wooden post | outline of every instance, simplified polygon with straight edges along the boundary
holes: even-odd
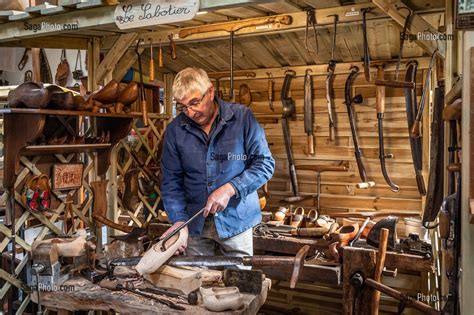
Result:
[[[377,254],[377,259],[373,279],[377,282],[381,283],[382,277],[382,272],[384,268],[387,249],[389,230],[382,227],[379,242],[379,250]],[[380,291],[374,289],[372,293],[371,314],[374,315],[378,315],[379,311],[380,301]]]

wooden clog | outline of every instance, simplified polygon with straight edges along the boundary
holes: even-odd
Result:
[[[285,207],[279,207],[275,213],[273,219],[276,221],[284,221],[286,216],[289,211],[289,209]]]
[[[39,109],[46,108],[50,102],[51,98],[51,94],[48,90],[44,89],[42,84],[34,82],[26,82],[21,84],[16,88],[8,93],[8,104],[10,108],[16,108],[20,107],[35,108]]]
[[[222,287],[202,288],[201,286],[200,291],[205,308],[212,311],[219,312],[226,310],[237,310],[243,306],[243,297],[238,288],[236,287]]]
[[[62,110],[74,110],[75,108],[74,97],[72,93],[63,91],[61,88],[55,85],[49,85],[49,86],[45,88],[50,94],[51,98],[47,108]]]
[[[353,222],[348,225],[344,225],[338,229],[338,230],[333,233],[330,234],[331,238],[339,243],[339,246],[345,246],[354,238],[357,233],[359,229],[359,225],[357,222]]]
[[[304,221],[305,216],[304,218],[305,211],[303,207],[297,207],[294,211],[292,215],[291,221],[290,225],[294,228],[300,228]]]
[[[114,103],[116,102],[119,95],[119,85],[117,81],[115,80],[111,80],[110,82],[106,84],[103,88],[96,93],[91,96],[95,100],[103,104],[107,104]]]
[[[316,209],[311,209],[307,214],[306,224],[306,228],[311,228],[316,227],[316,223],[319,216],[319,215]],[[323,226],[318,226],[321,227]]]

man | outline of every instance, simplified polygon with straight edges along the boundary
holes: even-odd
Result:
[[[258,123],[250,110],[242,105],[226,102],[216,97],[215,90],[205,71],[197,68],[186,68],[176,75],[172,88],[177,110],[181,112],[167,127],[165,135],[161,163],[162,180],[161,191],[165,209],[173,226],[165,232],[164,236],[174,230],[205,206],[204,215],[197,218],[184,231],[189,233],[186,254],[191,255],[204,255],[249,256],[253,255],[252,227],[261,222],[261,216],[257,189],[269,180],[273,174],[275,163],[268,146],[263,129]],[[178,251],[183,252],[186,246],[182,246]]]

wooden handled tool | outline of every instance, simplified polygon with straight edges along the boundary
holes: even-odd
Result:
[[[219,23],[200,26],[188,28],[183,29],[179,31],[179,37],[182,38],[195,34],[202,33],[218,31],[235,32],[243,28],[263,25],[270,24],[279,24],[290,25],[292,22],[292,17],[289,15],[280,15],[276,16],[272,16],[268,17],[251,19],[243,21],[229,22]]]
[[[454,120],[459,121],[461,120],[462,104],[462,99],[459,98],[452,103],[448,105],[443,109],[442,118],[445,121],[450,121]]]
[[[155,77],[154,78],[155,72],[155,68],[154,64],[153,45],[152,39],[150,39],[150,56],[149,73],[149,81],[154,81]]]
[[[176,60],[177,58],[176,45],[173,39],[174,34],[169,34],[168,36],[170,43],[170,56],[172,60]]]
[[[267,72],[268,80],[268,94],[269,106],[272,112],[274,111],[273,102],[273,89],[274,85],[273,76],[271,72]]]
[[[313,123],[313,82],[311,74],[312,70],[308,68],[305,73],[304,82],[304,128],[307,135],[307,139],[308,155],[315,155],[314,146]]]
[[[195,214],[189,219],[185,222],[183,223],[176,229],[172,232],[166,236],[161,240],[162,245],[161,250],[165,252],[166,248],[165,246],[167,241],[177,234],[181,230],[185,227],[189,225],[189,223],[190,223],[199,216],[203,214],[203,213],[206,208],[204,207]]]
[[[339,172],[343,172],[348,170],[347,166],[343,165],[298,165],[295,167],[299,170],[306,170],[318,172],[320,173],[330,171]]]
[[[160,40],[159,49],[158,61],[158,65],[161,69],[164,66],[163,61],[163,55],[162,44]]]
[[[148,109],[145,92],[144,88],[143,77],[142,64],[141,59],[141,55],[139,50],[140,44],[143,40],[144,39],[139,39],[137,43],[135,50],[136,54],[137,54],[139,66],[140,86],[140,105],[142,112],[142,116],[143,122],[145,126],[148,126]]]
[[[373,278],[374,282],[380,283],[382,276],[382,272],[384,268],[388,242],[389,230],[385,228],[382,228],[381,231],[379,243],[379,248],[376,263],[374,276]],[[371,311],[371,315],[377,315],[379,310],[380,295],[380,291],[376,290],[373,290],[372,297]]]

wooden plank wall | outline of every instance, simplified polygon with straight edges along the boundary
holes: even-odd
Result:
[[[384,180],[380,169],[378,136],[375,106],[375,86],[365,81],[362,67],[353,84],[353,96],[360,92],[364,99],[363,103],[356,106],[356,125],[364,162],[369,178],[376,182],[376,186],[370,189],[357,189],[355,185],[361,181],[358,172],[353,151],[353,143],[344,98],[344,86],[348,73],[337,74],[334,81],[336,124],[336,142],[329,142],[327,106],[325,95],[325,72],[313,72],[314,104],[315,157],[306,154],[307,138],[304,131],[303,112],[304,79],[302,75],[293,79],[291,86],[291,95],[296,105],[296,116],[290,123],[293,151],[296,165],[300,164],[344,164],[350,166],[346,173],[328,172],[322,174],[321,203],[322,213],[347,210],[354,211],[374,210],[379,211],[421,211],[422,199],[417,189],[410,149],[407,126],[404,94],[402,89],[386,88],[386,110],[384,122],[385,154],[394,153],[394,158],[387,161],[387,169],[394,182],[400,186],[400,193],[392,192]],[[275,78],[274,93],[274,113],[270,109],[268,103],[267,80],[265,76],[258,76],[258,69],[256,78],[235,81],[234,85],[237,93],[241,83],[248,84],[252,93],[252,102],[250,107],[257,117],[263,124],[272,154],[276,161],[276,171],[269,183],[270,196],[265,210],[272,211],[285,204],[281,199],[292,195],[286,154],[280,118],[282,110],[280,96],[283,79],[281,75]],[[316,173],[311,171],[297,171],[300,194],[316,194]],[[417,95],[421,96],[422,80],[425,71],[419,67],[417,77]],[[228,81],[221,81],[220,86],[224,93],[224,99],[228,94]],[[315,199],[301,202],[304,207],[315,206]],[[386,78],[394,78],[394,71],[386,71]],[[340,69],[349,69],[349,64],[340,64]],[[399,78],[404,78],[405,74],[402,70]],[[282,74],[281,69],[274,70]],[[268,118],[275,118],[270,123]]]

